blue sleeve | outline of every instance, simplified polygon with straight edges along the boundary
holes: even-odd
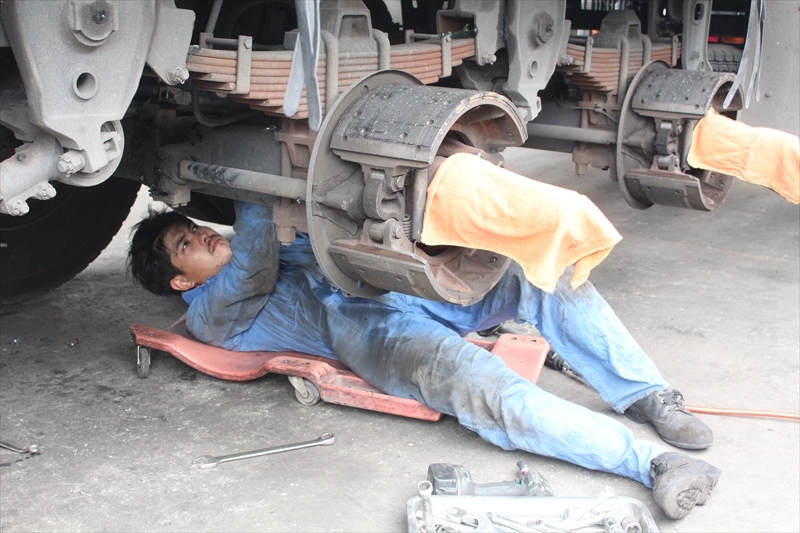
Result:
[[[265,306],[274,287],[278,274],[280,245],[277,238],[271,207],[240,202],[235,202],[236,221],[233,227],[236,234],[231,241],[232,257],[231,262],[222,268],[217,275],[209,279],[198,296],[191,302],[187,317],[187,326],[194,336],[203,342],[219,346],[229,338],[249,329],[260,310]]]

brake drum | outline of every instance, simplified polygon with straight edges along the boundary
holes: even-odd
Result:
[[[428,181],[428,169],[446,136],[451,136],[463,143],[486,151],[494,162],[501,163],[500,151],[507,147],[522,145],[527,135],[522,121],[511,101],[496,93],[426,86],[410,74],[398,71],[382,71],[363,78],[340,97],[327,115],[317,136],[311,156],[306,197],[309,235],[316,257],[326,276],[342,290],[355,296],[374,297],[392,290],[429,299],[467,305],[477,302],[495,285],[508,267],[510,260],[493,252],[455,247],[428,247],[419,242]]]

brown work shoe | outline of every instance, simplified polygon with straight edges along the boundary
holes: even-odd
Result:
[[[634,403],[624,412],[625,416],[638,423],[650,422],[664,441],[677,447],[694,450],[707,448],[713,444],[713,433],[711,428],[697,418],[685,408],[684,399],[678,390],[668,390],[654,392]]]
[[[669,517],[676,520],[684,517],[697,505],[702,505],[706,503],[721,474],[720,470],[703,461],[695,460],[684,454],[675,452],[669,452],[659,456],[652,460],[649,475],[653,488],[653,496],[656,502]]]

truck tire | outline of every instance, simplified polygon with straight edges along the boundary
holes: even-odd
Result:
[[[39,295],[54,289],[71,279],[89,265],[111,241],[127,217],[136,198],[141,183],[125,179],[111,178],[97,186],[84,188],[53,182],[58,196],[48,201],[29,200],[30,212],[20,217],[0,215],[0,301],[3,306]]]
[[[730,72],[734,73],[738,72],[740,61],[741,63],[742,50],[730,45],[713,43],[707,45],[708,58],[714,71],[719,72]]]

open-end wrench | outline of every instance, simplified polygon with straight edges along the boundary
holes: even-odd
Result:
[[[335,436],[331,433],[325,433],[317,439],[311,441],[246,452],[217,457],[208,455],[201,456],[193,460],[192,464],[203,469],[216,467],[220,463],[256,457],[317,446],[328,445],[332,445],[335,441]]]
[[[39,453],[39,447],[35,444],[30,445],[27,449],[22,449],[4,442],[0,442],[0,448],[3,448],[12,451],[12,452],[25,454],[26,453],[35,454]]]

